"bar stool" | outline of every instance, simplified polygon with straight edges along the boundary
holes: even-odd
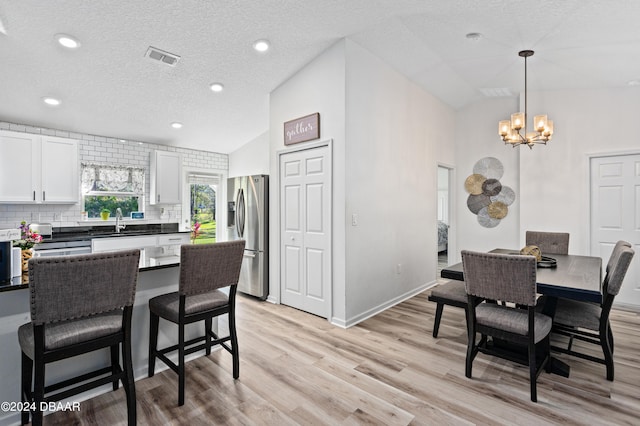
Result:
[[[58,401],[99,386],[112,383],[114,391],[118,389],[118,382],[122,381],[126,393],[128,425],[136,425],[136,401],[131,352],[131,318],[137,280],[140,254],[139,250],[124,251],[95,254],[32,258],[29,263],[29,284],[31,296],[31,322],[18,327],[18,336],[22,354],[22,403],[31,402],[35,409],[32,413],[32,425],[41,425],[44,420],[40,404]],[[110,347],[111,365],[50,385],[45,386],[45,366],[49,363],[95,351]],[[21,420],[24,425],[29,421],[30,413],[23,410]],[[120,362],[118,350],[121,344],[123,363]]]
[[[178,406],[184,405],[185,372],[184,356],[205,349],[207,355],[211,354],[211,347],[218,344],[232,354],[234,379],[239,378],[239,358],[237,337],[235,325],[235,304],[236,292],[245,246],[244,239],[230,242],[181,246],[179,288],[177,292],[160,295],[149,300],[150,318],[149,360],[148,377],[154,376],[156,357],[178,374]],[[178,325],[178,344],[162,349],[157,349],[158,326],[160,317]],[[229,336],[219,337],[212,329],[212,318],[228,313]],[[185,325],[200,321],[205,321],[205,331],[204,336],[185,341]],[[178,350],[178,365],[170,360],[165,354]],[[219,289],[229,287],[228,295]]]

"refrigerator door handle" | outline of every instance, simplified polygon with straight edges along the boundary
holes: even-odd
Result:
[[[245,204],[244,193],[243,189],[239,189],[237,199],[236,206],[237,204],[236,213],[236,229],[239,237],[242,238],[244,237],[245,220]]]
[[[244,257],[253,258],[257,257],[255,253],[249,253],[245,252],[244,255]]]

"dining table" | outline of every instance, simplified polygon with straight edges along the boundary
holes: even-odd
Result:
[[[546,262],[538,262],[538,267],[536,271],[537,293],[545,295],[545,302],[541,312],[553,318],[556,306],[557,298],[563,298],[596,303],[602,303],[602,258],[594,256],[550,254]],[[463,281],[465,276],[462,262],[442,268],[441,277],[443,278]],[[552,357],[551,362],[551,372],[568,377],[570,369],[566,363]],[[511,254],[518,255],[520,250],[512,249],[496,248],[489,253]]]

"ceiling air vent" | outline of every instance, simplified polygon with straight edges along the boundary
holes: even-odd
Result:
[[[513,95],[509,89],[510,88],[479,88],[480,92],[486,97],[508,97],[513,96]]]
[[[179,60],[180,56],[170,53],[154,47],[149,47],[145,55],[147,57],[154,60],[159,61],[167,65],[171,66],[175,66]]]

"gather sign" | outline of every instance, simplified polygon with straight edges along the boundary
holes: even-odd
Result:
[[[320,118],[319,113],[315,113],[289,121],[284,123],[284,141],[285,145],[288,145],[311,140],[320,138],[320,130],[319,125]]]

